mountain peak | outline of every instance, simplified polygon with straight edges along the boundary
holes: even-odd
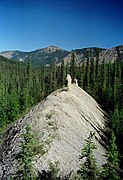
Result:
[[[66,51],[56,46],[51,45],[47,47],[42,49],[43,51],[47,53],[51,53],[55,52],[59,50],[62,51]]]

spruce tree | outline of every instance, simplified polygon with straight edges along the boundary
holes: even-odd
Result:
[[[76,65],[75,58],[75,54],[72,50],[71,60],[70,67],[70,74],[72,78],[72,79],[76,78]]]
[[[112,78],[113,84],[112,82],[113,86],[113,99],[114,109],[116,105],[117,93],[117,87],[118,89],[117,85],[118,87],[117,81],[118,83],[117,69],[117,65],[116,60],[113,64],[113,74],[112,72],[113,80]]]
[[[15,121],[19,113],[19,105],[20,107],[19,102],[19,95],[18,97],[17,92],[13,87],[12,91],[11,91],[9,96],[8,97],[8,101],[7,99],[8,102],[7,111],[8,109],[7,113],[9,121],[13,122],[14,121]]]
[[[116,168],[119,168],[119,155],[116,143],[116,138],[114,134],[114,132],[112,132],[110,143],[109,148],[108,146],[108,150],[106,154],[107,159],[107,163],[103,166],[102,177],[102,179],[111,180],[119,180],[120,178],[120,176],[116,170]]]
[[[90,72],[90,63],[89,52],[88,50],[86,57],[86,63],[85,70],[84,83],[84,88],[89,94],[90,92],[90,75],[91,77]]]
[[[97,180],[99,176],[99,171],[98,169],[96,160],[93,154],[93,150],[96,149],[96,146],[93,141],[93,138],[95,134],[91,132],[90,133],[90,134],[88,138],[87,137],[86,142],[84,148],[82,150],[81,157],[82,159],[85,158],[85,161],[81,164],[80,169],[78,172],[79,176],[80,176],[80,180],[82,179],[85,180]]]
[[[56,66],[55,62],[52,62],[51,66],[50,77],[50,93],[55,90],[56,90],[57,86],[56,73]]]
[[[4,128],[5,124],[6,126],[8,121],[7,109],[8,105],[7,107],[7,101],[6,97],[1,95],[0,98],[0,128],[1,130],[3,126]]]
[[[106,84],[107,86],[106,82],[107,84],[106,77],[107,79],[106,74],[107,76],[106,71],[107,73],[106,69],[107,71],[106,67],[106,63],[104,58],[102,64],[102,74],[101,72],[102,80],[102,85],[101,83],[102,89],[102,93],[106,94],[106,88],[107,90]]]
[[[94,96],[94,92],[95,80],[95,62],[93,58],[91,58],[90,61],[90,78],[89,76],[90,82],[90,86],[91,92]]]
[[[35,139],[32,131],[30,126],[28,125],[27,125],[25,130],[27,131],[23,134],[23,140],[21,144],[21,151],[18,157],[19,168],[18,175],[18,179],[27,180],[34,180],[36,179],[36,175],[34,170],[33,167],[32,163],[34,159],[34,149],[36,145]]]
[[[99,84],[98,85],[99,81],[99,60],[100,50],[99,47],[96,51],[96,57],[95,70],[95,88],[94,86],[95,90],[95,95],[98,96],[98,92]]]
[[[65,83],[66,74],[65,73],[64,60],[63,60],[61,64],[61,72],[60,77],[61,75],[60,80],[61,80],[60,83],[61,81],[61,85],[62,87]]]

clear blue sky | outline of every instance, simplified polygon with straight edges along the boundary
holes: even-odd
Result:
[[[55,45],[68,50],[79,48],[94,46],[100,47],[104,47],[109,48],[118,45],[123,44],[123,4],[122,0],[0,0],[0,51],[7,50],[19,50],[28,51],[49,46],[50,45]]]

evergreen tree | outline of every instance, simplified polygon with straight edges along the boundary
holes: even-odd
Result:
[[[90,84],[91,94],[94,95],[95,91],[94,86],[95,88],[95,62],[93,58],[91,58],[90,61],[90,75],[89,80],[90,78]]]
[[[86,66],[85,70],[84,83],[84,89],[90,93],[90,65],[89,52],[88,52],[86,56]]]
[[[21,112],[22,112],[28,109],[31,105],[30,98],[29,91],[27,87],[23,87],[20,94],[20,100]]]
[[[70,74],[72,78],[72,79],[76,78],[76,65],[75,58],[75,54],[72,50],[71,60],[70,67]]]
[[[6,126],[8,122],[7,109],[7,100],[5,96],[1,96],[0,99],[0,129],[2,129],[2,127]]]
[[[34,100],[33,97],[33,70],[31,65],[31,61],[29,60],[27,61],[26,72],[26,79],[25,88],[28,100],[27,98],[27,100],[29,104],[30,107],[32,105]]]
[[[84,74],[85,68],[85,64],[83,62],[83,64],[79,66],[78,80],[79,85],[82,89],[83,88],[84,80]]]
[[[117,73],[117,65],[116,60],[113,64],[113,68],[112,72],[113,70],[112,77],[113,91],[113,99],[114,103],[113,101],[114,107],[115,108],[117,96],[117,90],[118,86],[117,88],[118,83],[117,85],[118,78]]]
[[[90,134],[88,138],[86,139],[86,143],[83,149],[82,150],[81,157],[82,159],[85,158],[85,161],[81,164],[80,169],[78,172],[79,176],[80,176],[80,180],[82,179],[85,180],[97,180],[99,176],[99,171],[97,165],[96,160],[93,154],[93,150],[97,148],[96,147],[93,141],[94,133],[90,132]]]
[[[95,70],[95,88],[94,86],[95,90],[95,94],[97,97],[98,93],[98,89],[99,85],[98,87],[99,79],[99,57],[100,51],[99,47],[96,51],[96,57]]]
[[[61,82],[61,86],[63,86],[65,83],[66,74],[65,73],[64,61],[63,59],[61,66],[61,79],[59,83]]]
[[[102,173],[102,179],[111,180],[119,180],[120,178],[120,177],[116,170],[117,166],[119,169],[119,155],[118,150],[116,144],[116,138],[114,134],[114,132],[112,132],[112,134],[109,147],[108,146],[108,150],[106,154],[107,159],[107,163],[104,165]]]
[[[19,98],[17,94],[17,91],[13,88],[8,97],[7,102],[8,102],[7,105],[8,103],[7,110],[7,114],[10,122],[11,122],[15,121],[19,113],[20,104],[19,103]]]
[[[101,68],[101,72],[100,76],[102,77],[100,77],[102,81],[101,80],[100,90],[102,93],[102,99],[106,98],[107,88],[107,68],[106,63],[104,58],[102,64]]]
[[[21,144],[21,151],[18,157],[19,168],[18,175],[18,179],[21,180],[19,179],[26,180],[34,180],[36,179],[36,175],[34,170],[33,167],[32,163],[34,159],[34,149],[36,145],[35,139],[32,131],[30,126],[28,124],[25,130],[27,131],[23,134],[23,140]]]
[[[50,92],[54,91],[55,89],[56,91],[57,86],[56,73],[56,64],[53,62],[52,61],[51,67],[50,80]]]

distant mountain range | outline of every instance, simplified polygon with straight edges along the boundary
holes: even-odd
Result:
[[[52,62],[56,62],[59,65],[62,61],[63,59],[65,64],[69,64],[71,61],[71,56],[73,51],[75,54],[76,62],[77,64],[81,64],[85,59],[87,55],[87,53],[93,58],[97,57],[96,56],[97,49],[99,49],[100,62],[104,60],[105,58],[105,62],[110,62],[108,61],[114,62],[114,60],[122,61],[123,59],[123,45],[119,45],[121,46],[118,46],[108,49],[93,47],[84,48],[80,49],[76,49],[72,51],[68,51],[55,46],[50,46],[45,48],[39,49],[32,51],[28,52],[16,51],[4,51],[0,52],[0,55],[5,57],[9,59],[13,59],[18,61],[22,61],[25,62],[29,60],[31,61],[33,66],[36,67],[38,67],[42,65],[48,65],[52,63]],[[90,52],[91,49],[91,54],[87,52],[89,52]]]

